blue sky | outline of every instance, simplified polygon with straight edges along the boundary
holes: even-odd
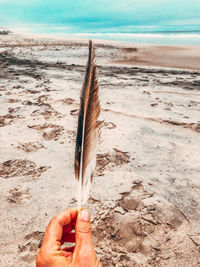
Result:
[[[0,0],[0,26],[11,27],[9,28],[20,27],[23,25],[38,25],[38,27],[42,27],[45,25],[50,25],[53,27],[66,27],[66,30],[73,32],[125,32],[163,30],[195,30],[200,29],[200,0],[92,0],[7,0]]]

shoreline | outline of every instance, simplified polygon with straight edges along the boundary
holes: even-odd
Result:
[[[116,58],[109,63],[113,64],[117,64],[140,67],[173,68],[177,69],[194,70],[200,71],[200,46],[194,45],[160,45],[144,44],[140,44],[129,42],[116,41],[106,40],[92,39],[98,48],[98,46],[107,47],[105,46],[121,49],[121,53],[123,54],[123,58],[118,59]],[[75,44],[80,45],[87,46],[88,42],[88,39],[81,38],[77,38],[70,36],[52,35],[46,35],[42,34],[32,35],[11,34],[1,37],[1,39],[5,39],[14,38],[28,40],[34,40],[37,42],[31,46],[38,46],[42,45],[46,42],[49,46],[52,43],[53,46],[57,41],[60,45]],[[9,42],[5,46],[9,47]],[[10,47],[14,47],[11,42]],[[0,48],[3,47],[0,43]],[[20,44],[16,44],[17,47]]]

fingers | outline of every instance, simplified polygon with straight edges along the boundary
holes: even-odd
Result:
[[[78,262],[85,266],[84,264],[86,264],[86,266],[96,266],[87,264],[90,262],[94,262],[97,260],[95,251],[94,251],[92,243],[91,226],[90,219],[90,215],[88,211],[84,209],[78,214],[76,224],[76,235],[75,233],[76,243],[74,252],[73,257],[75,261],[78,259]]]
[[[59,224],[63,227],[67,226],[67,225],[73,221],[75,221],[77,217],[77,210],[76,208],[73,208],[66,210],[62,213],[57,216],[56,219]]]
[[[78,214],[76,225],[76,240],[78,244],[82,243],[83,242],[90,242],[91,240],[91,229],[90,216],[89,212],[85,209]]]
[[[77,209],[68,209],[59,215],[53,218],[52,219],[49,224],[46,230],[43,243],[42,246],[51,247],[56,246],[56,249],[60,249],[60,242],[62,238],[63,234],[63,227],[65,227],[70,224],[71,224],[71,222],[76,220],[77,216]],[[69,229],[71,228],[72,230],[72,226],[70,226]]]
[[[77,216],[77,209],[69,209],[64,212],[51,220],[46,230],[43,243],[39,255],[38,262],[44,262],[43,266],[50,266],[51,259],[56,261],[55,266],[61,266],[60,261],[65,261],[73,262],[75,266],[85,266],[89,267],[98,266],[98,260],[92,244],[92,242],[90,216],[89,212],[86,210],[82,210]],[[68,247],[61,250],[61,246],[64,242],[75,243],[75,247]],[[75,234],[72,230],[75,228]]]

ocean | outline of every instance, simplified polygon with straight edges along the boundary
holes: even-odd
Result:
[[[94,32],[77,31],[71,27],[66,26],[42,25],[33,25],[29,27],[23,27],[11,28],[12,32],[22,34],[33,35],[31,34],[37,35],[48,36],[53,35],[59,37],[78,38],[89,39],[110,40],[124,42],[129,42],[139,44],[144,44],[167,45],[200,45],[200,30],[185,30],[177,31],[179,30],[167,31],[169,30],[161,31],[141,31],[137,30],[136,32],[132,31],[128,32],[129,31],[123,32],[109,32],[104,31]]]
[[[111,40],[119,41],[130,42],[141,44],[148,44],[169,45],[200,45],[200,31],[198,32],[189,32],[191,33],[185,32],[178,33],[176,32],[167,32],[139,33],[91,33],[80,33],[74,34],[77,36],[83,38],[87,38]]]
[[[57,35],[72,37],[91,39],[100,39],[139,43],[145,44],[174,45],[200,45],[200,0],[190,0],[186,1],[176,0],[104,0],[98,0],[94,1],[90,0],[50,0],[46,1],[36,0],[23,0],[19,1],[15,0],[0,0],[0,26],[6,27],[14,32],[30,34]]]

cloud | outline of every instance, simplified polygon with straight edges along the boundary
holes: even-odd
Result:
[[[132,27],[142,25],[150,26],[165,25],[172,23],[175,21],[184,21],[192,19],[198,19],[200,12],[200,0],[194,0],[187,1],[179,0],[95,0],[45,0],[0,0],[0,25],[10,25],[24,23],[34,23],[67,25],[75,27],[77,31],[81,29],[87,31],[90,29],[97,30],[105,28],[120,28],[123,32],[123,27],[127,29],[128,26]]]

